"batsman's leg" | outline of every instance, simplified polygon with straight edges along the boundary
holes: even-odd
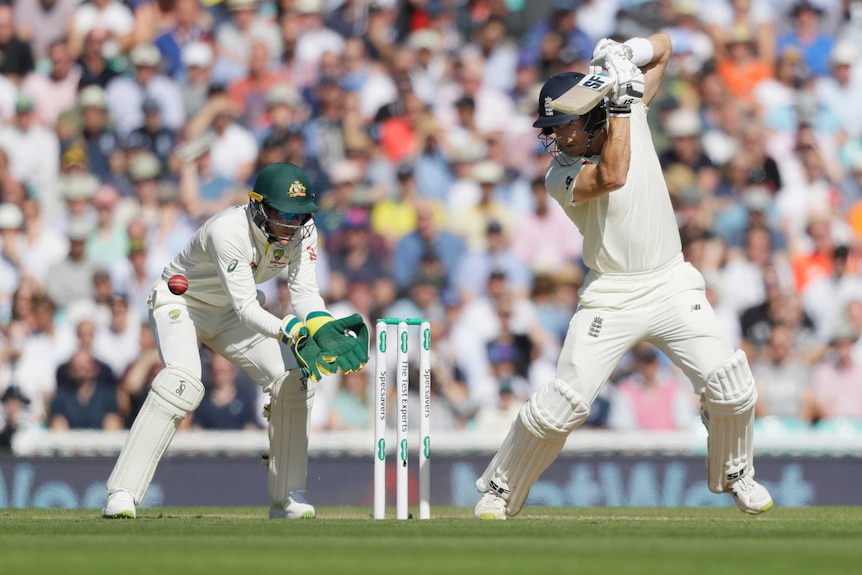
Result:
[[[547,467],[556,459],[563,447],[569,434],[586,420],[590,411],[589,406],[574,389],[561,380],[557,379],[540,388],[522,407],[501,447],[475,485],[483,495],[475,509],[475,515],[482,519],[503,519],[515,516],[521,509],[533,484]]]
[[[106,518],[136,517],[136,507],[144,497],[159,462],[175,433],[180,422],[198,407],[204,395],[204,386],[193,374],[180,368],[167,367],[158,374],[152,383],[150,391],[134,423],[131,428],[114,469],[107,482],[109,496],[101,514]]]
[[[767,511],[774,505],[767,488],[754,481],[753,446],[754,412],[757,395],[753,377],[745,353],[738,349],[733,356],[713,370],[707,377],[702,396],[702,419],[708,431],[707,477],[709,489],[716,493],[729,492],[733,494],[737,506],[746,513],[757,514]]]

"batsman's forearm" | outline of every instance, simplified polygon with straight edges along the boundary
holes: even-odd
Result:
[[[608,192],[621,188],[626,182],[631,158],[631,131],[630,126],[631,120],[627,118],[610,118],[609,123],[608,139],[602,152],[600,161],[597,166],[597,185]]]

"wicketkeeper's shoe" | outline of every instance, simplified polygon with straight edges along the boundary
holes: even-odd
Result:
[[[105,505],[102,510],[102,517],[115,519],[124,518],[129,518],[134,519],[136,516],[136,508],[133,495],[128,490],[119,490],[109,494]]]
[[[751,478],[743,476],[729,485],[729,489],[732,494],[739,509],[750,514],[761,514],[771,509],[773,505],[773,501],[767,489],[762,485],[758,483]]]
[[[484,494],[477,504],[474,511],[476,517],[485,520],[504,520],[507,518],[506,513],[507,508],[505,500],[494,492],[489,492]]]
[[[279,504],[275,504],[271,506],[269,513],[270,518],[305,519],[311,519],[315,518],[316,514],[314,506],[307,502],[302,491],[292,491],[289,496],[287,501]]]

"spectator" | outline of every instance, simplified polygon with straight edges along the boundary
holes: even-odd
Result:
[[[756,414],[758,418],[773,417],[785,420],[790,424],[799,423],[809,424],[813,422],[815,406],[811,385],[811,369],[809,364],[794,353],[794,334],[792,328],[778,324],[771,327],[768,343],[759,359],[751,365],[758,392]]]
[[[68,33],[73,53],[77,55],[81,53],[83,40],[91,30],[103,27],[109,34],[103,49],[112,56],[127,52],[135,40],[133,36],[134,26],[134,16],[131,10],[123,3],[118,0],[94,0],[90,2],[79,4],[75,10],[73,19],[69,22]]]
[[[107,325],[99,326],[93,344],[93,352],[95,357],[109,366],[118,381],[126,374],[127,370],[137,359],[140,353],[140,324],[137,318],[130,312],[128,299],[124,294],[114,293],[109,300],[110,318]]]
[[[30,333],[26,336],[21,345],[19,357],[12,367],[11,380],[14,385],[18,385],[24,394],[32,400],[31,411],[36,421],[42,423],[46,421],[47,410],[56,388],[56,371],[60,364],[66,361],[74,352],[75,344],[74,336],[68,326],[56,324],[54,318],[57,309],[54,303],[43,295],[35,295],[32,300],[32,325]]]
[[[186,73],[177,80],[182,97],[183,109],[187,118],[195,117],[206,104],[212,83],[211,76],[213,60],[213,51],[210,45],[204,42],[191,42],[183,48],[181,58]]]
[[[531,392],[528,380],[518,373],[517,365],[520,361],[518,356],[521,352],[513,342],[494,341],[488,344],[487,354],[491,372],[491,377],[496,384],[498,392],[498,405],[489,405],[479,409],[475,417],[475,428],[480,431],[497,433],[506,430],[517,413],[523,403],[529,396]]]
[[[110,38],[110,30],[100,27],[91,29],[84,37],[83,44],[76,62],[81,74],[79,82],[79,90],[95,84],[104,90],[113,78],[122,75],[115,59],[106,58],[106,46]]]
[[[818,100],[838,118],[850,137],[857,138],[862,136],[862,110],[855,106],[849,106],[845,103],[862,101],[862,78],[853,74],[854,67],[859,70],[860,52],[850,41],[842,41],[834,46],[830,55],[830,74],[817,78],[814,88]]]
[[[225,95],[214,95],[189,123],[186,129],[186,136],[193,139],[210,129],[214,137],[210,146],[214,174],[222,176],[236,183],[244,183],[252,176],[258,154],[258,145],[250,131],[236,121],[235,112]]]
[[[333,430],[370,430],[372,420],[371,416],[372,410],[369,377],[372,372],[369,368],[360,371],[342,375],[337,389],[329,402],[329,420],[326,428]]]
[[[34,69],[34,59],[30,44],[18,37],[15,27],[15,17],[13,5],[9,4],[0,4],[0,51],[4,55],[0,63],[0,73],[18,86],[22,79]]]
[[[12,177],[26,186],[30,194],[40,198],[50,198],[52,187],[55,183],[59,169],[59,143],[55,133],[39,124],[35,111],[35,102],[29,94],[20,92],[15,103],[15,114],[12,122],[0,127],[0,148],[5,150],[9,160],[9,169]],[[0,19],[4,9],[9,7],[0,5]]]
[[[395,247],[392,263],[392,274],[398,289],[403,288],[411,283],[421,260],[426,253],[430,253],[440,260],[446,279],[446,285],[454,285],[459,262],[466,253],[466,247],[462,239],[451,232],[441,229],[435,221],[433,208],[432,204],[423,201],[418,203],[416,207],[416,230],[402,237]]]
[[[163,123],[160,103],[156,100],[148,97],[142,102],[141,107],[143,114],[143,124],[133,129],[126,139],[126,148],[138,151],[148,152],[152,154],[158,159],[161,166],[160,176],[168,176],[169,169],[168,160],[174,149],[177,139],[177,135],[175,131],[167,127]]]
[[[97,85],[91,85],[78,92],[78,107],[80,111],[80,132],[72,141],[63,143],[64,152],[70,150],[77,146],[81,148],[86,159],[86,168],[102,182],[108,182],[111,178],[111,156],[120,150],[120,139],[118,135],[110,126],[107,97],[105,90]]]
[[[769,63],[760,57],[755,50],[755,38],[751,30],[745,25],[737,25],[726,32],[724,39],[726,50],[726,57],[719,59],[716,70],[731,95],[746,102],[753,102],[753,93],[757,85],[762,81],[772,76],[772,70]]]
[[[51,268],[46,279],[46,293],[60,309],[66,309],[81,300],[92,300],[93,294],[92,279],[97,266],[86,257],[86,243],[92,230],[91,224],[84,220],[78,219],[70,221],[67,233],[69,243],[69,252],[67,258]]]
[[[148,98],[155,100],[159,105],[164,125],[171,130],[180,130],[186,121],[181,92],[176,82],[161,72],[160,66],[162,58],[158,48],[151,44],[139,44],[132,49],[129,55],[129,59],[133,66],[133,73],[132,77],[120,76],[110,81],[105,88],[107,97],[108,106],[116,123],[116,130],[123,137],[127,136],[133,129],[144,124],[143,102]]]
[[[664,430],[687,429],[696,419],[697,413],[694,398],[672,371],[662,366],[655,348],[649,344],[643,343],[636,346],[632,351],[634,362],[634,370],[632,374],[618,382],[612,394],[608,424],[612,428],[618,429],[659,431]]]
[[[10,452],[14,435],[19,431],[36,426],[29,411],[30,399],[26,397],[18,387],[13,385],[6,388],[0,398],[0,452]]]
[[[16,35],[22,42],[26,42],[32,49],[33,57],[37,61],[47,57],[51,46],[53,42],[67,36],[67,27],[78,4],[78,0],[18,0],[14,3],[15,11],[15,23]]]
[[[287,81],[284,73],[272,66],[267,44],[261,40],[254,40],[251,46],[245,73],[228,85],[227,96],[241,124],[256,133],[264,129],[266,125],[267,102],[266,98],[272,88]]]
[[[830,334],[834,332],[838,323],[842,318],[847,305],[862,294],[862,278],[848,272],[848,261],[850,254],[849,246],[839,245],[834,248],[831,266],[831,274],[818,277],[810,280],[802,294],[805,309],[817,328],[818,337],[824,341],[828,341]]]
[[[77,92],[81,74],[74,61],[68,41],[64,36],[53,41],[48,48],[48,59],[50,63],[50,71],[46,72],[34,71],[28,74],[22,83],[22,91],[32,95],[35,103],[36,113],[41,123],[48,128],[54,128],[60,114],[74,108],[76,104]]]
[[[550,199],[544,188],[544,175],[533,178],[530,184],[530,189],[533,206],[532,211],[522,218],[518,218],[517,229],[514,233],[517,240],[512,243],[512,250],[518,259],[526,264],[534,272],[541,270],[558,270],[568,264],[573,264],[580,259],[583,237],[571,224],[561,206]]]
[[[501,225],[503,232],[509,234],[513,233],[514,216],[508,205],[498,199],[497,195],[505,185],[504,181],[505,175],[502,165],[492,161],[486,161],[475,164],[472,176],[480,186],[480,195],[476,203],[452,214],[452,221],[450,229],[464,240],[470,250],[483,250],[487,249],[486,235],[487,227],[491,221],[496,221]]]
[[[160,50],[165,66],[165,72],[171,77],[177,80],[184,76],[188,65],[184,60],[184,53],[187,48],[195,44],[207,45],[211,38],[212,17],[201,7],[200,0],[177,0],[174,5],[172,26],[159,33],[154,41],[154,45]]]
[[[118,261],[124,258],[128,250],[128,237],[125,231],[125,224],[118,219],[116,209],[120,200],[120,196],[116,189],[112,186],[106,184],[99,187],[90,199],[90,203],[96,212],[96,223],[95,228],[88,238],[86,249],[87,258],[100,268],[109,269]]]
[[[816,76],[824,76],[829,74],[829,57],[835,41],[821,26],[822,8],[810,0],[798,0],[792,6],[790,12],[792,29],[778,36],[776,47],[779,54],[790,46],[798,48],[802,52],[807,68]]]
[[[206,393],[201,403],[192,416],[192,427],[211,430],[251,430],[262,428],[257,417],[258,389],[256,385],[247,379],[238,379],[239,369],[229,361],[216,353],[206,353],[208,361],[209,373],[204,378]]]
[[[218,81],[228,84],[240,78],[248,72],[247,67],[252,55],[253,45],[260,41],[265,47],[265,58],[269,59],[269,64],[274,64],[282,52],[282,40],[277,27],[266,17],[258,14],[259,4],[258,0],[226,0],[226,7],[229,12],[229,20],[218,24],[215,29],[215,41],[216,57],[214,75]]]
[[[114,386],[100,380],[98,363],[89,351],[83,349],[76,352],[67,364],[61,365],[59,370],[68,370],[68,385],[58,385],[55,396],[51,402],[48,423],[48,428],[53,431],[66,431],[72,429],[101,429],[106,431],[119,430],[122,426],[122,421],[118,413],[117,394]]]
[[[455,277],[457,278],[455,286],[458,290],[461,297],[466,301],[470,301],[483,294],[489,277],[495,271],[505,275],[513,292],[522,297],[526,296],[529,292],[532,280],[532,274],[524,262],[516,256],[510,239],[500,223],[492,219],[487,225],[486,232],[486,250],[470,250],[461,261]]]
[[[331,276],[339,275],[347,286],[361,280],[371,282],[388,274],[388,250],[382,237],[371,231],[368,210],[360,207],[350,209],[340,230],[328,237],[327,250],[330,255]]]
[[[818,422],[846,418],[859,421],[862,417],[862,365],[853,356],[852,351],[859,335],[848,322],[842,322],[837,324],[835,329],[831,335],[828,355],[812,369],[812,383],[816,406],[816,418]]]

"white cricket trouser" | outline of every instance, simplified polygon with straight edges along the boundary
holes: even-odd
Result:
[[[699,271],[681,258],[651,273],[621,275],[605,274],[597,276],[590,273],[582,290],[578,309],[570,323],[557,368],[557,377],[567,383],[589,403],[593,402],[614,369],[628,351],[640,341],[648,341],[665,353],[692,381],[695,393],[701,394],[709,373],[732,356],[735,352],[706,297],[704,280]]]
[[[151,295],[150,310],[150,322],[164,366],[182,368],[201,378],[201,361],[199,343],[203,343],[248,373],[251,378],[268,391],[271,385],[287,371],[298,367],[295,358],[286,346],[280,344],[277,340],[258,333],[243,325],[232,307],[215,307],[189,297],[174,295],[169,291],[165,282],[160,280],[155,286]]]

